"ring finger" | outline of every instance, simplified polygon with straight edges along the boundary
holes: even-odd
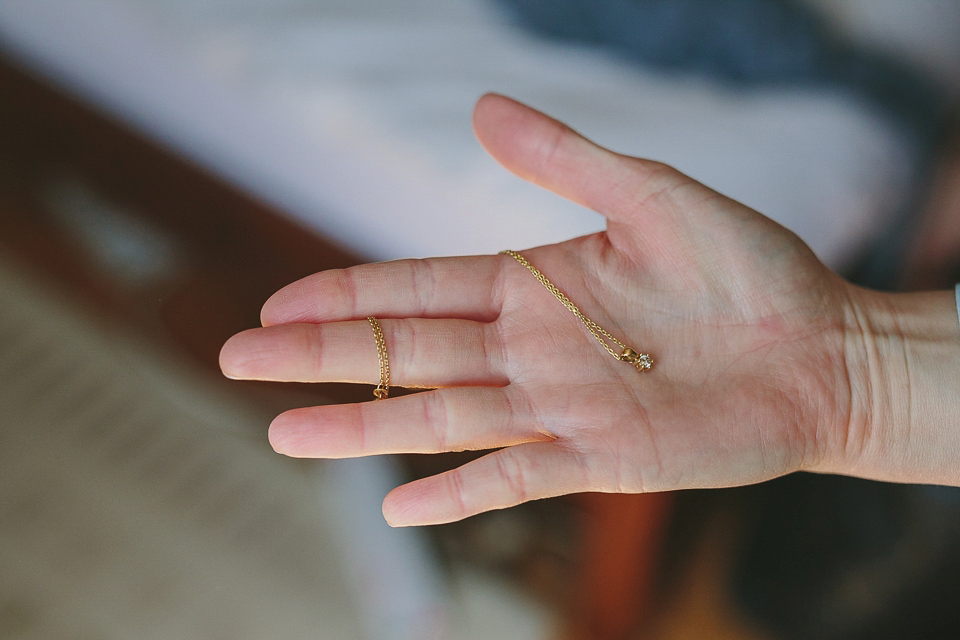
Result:
[[[295,457],[338,458],[397,453],[433,453],[494,448],[532,442],[553,441],[555,437],[540,426],[531,405],[514,385],[502,388],[480,387],[461,387],[435,390],[382,401],[321,406],[290,410],[277,417],[270,426],[269,438],[276,452]]]

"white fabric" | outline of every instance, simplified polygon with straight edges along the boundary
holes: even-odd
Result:
[[[516,179],[490,160],[471,136],[469,117],[474,100],[488,89],[510,94],[554,115],[614,150],[664,160],[707,184],[766,213],[797,232],[828,262],[837,266],[868,239],[898,205],[907,171],[891,130],[843,96],[805,91],[770,91],[740,94],[701,80],[677,79],[642,71],[590,51],[537,40],[507,24],[481,0],[120,0],[0,0],[0,41],[23,60],[340,243],[373,259],[488,252],[554,242],[604,228],[603,218]]]

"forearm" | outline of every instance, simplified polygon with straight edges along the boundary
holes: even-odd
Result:
[[[855,302],[851,311],[846,349],[850,383],[850,420],[846,431],[834,444],[841,473],[883,480],[960,486],[960,323],[953,291],[909,294],[885,294],[857,290],[852,297]]]

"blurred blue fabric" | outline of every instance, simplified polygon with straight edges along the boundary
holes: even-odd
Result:
[[[880,288],[894,287],[906,242],[912,235],[913,215],[925,197],[931,167],[939,155],[949,108],[948,93],[930,78],[890,55],[853,44],[837,33],[815,9],[797,0],[494,0],[522,26],[545,37],[594,46],[641,65],[669,72],[695,74],[749,90],[790,86],[835,91],[859,101],[863,107],[887,119],[903,138],[903,149],[914,169],[913,189],[908,206],[881,239],[874,251],[846,275],[864,285]]]
[[[946,94],[935,82],[891,56],[852,45],[830,28],[822,16],[810,7],[795,0],[495,0],[522,25],[545,36],[600,46],[622,57],[658,69],[695,73],[744,86],[799,85],[822,86],[844,91],[885,112],[922,151],[933,143],[947,108]]]

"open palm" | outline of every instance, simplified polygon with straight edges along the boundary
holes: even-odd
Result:
[[[644,373],[610,356],[579,321],[517,261],[506,255],[395,261],[320,273],[287,286],[264,304],[261,327],[236,335],[223,348],[220,365],[230,377],[294,381],[350,381],[375,383],[380,374],[368,316],[378,316],[384,330],[394,385],[437,388],[383,401],[298,409],[281,414],[270,427],[270,441],[279,452],[300,457],[346,457],[390,453],[498,449],[458,469],[398,487],[383,502],[386,519],[396,525],[446,522],[533,499],[581,491],[634,492],[737,485],[767,479],[802,468],[828,469],[822,443],[847,429],[850,418],[843,371],[845,318],[851,313],[850,287],[821,264],[798,238],[770,220],[659,163],[621,156],[597,147],[558,122],[502,96],[488,95],[478,103],[474,118],[476,134],[493,156],[515,173],[607,216],[608,231],[522,252],[587,315],[621,341],[654,357],[653,370]]]

